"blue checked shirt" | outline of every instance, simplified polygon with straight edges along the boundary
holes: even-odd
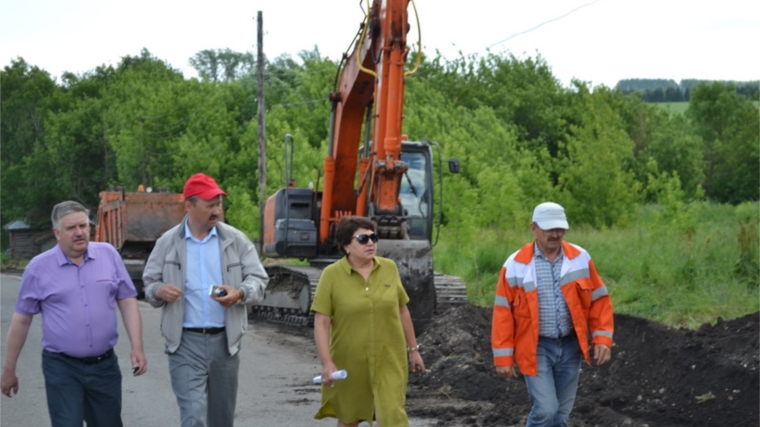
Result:
[[[564,256],[561,248],[558,256],[553,263],[545,257],[536,243],[535,248],[535,263],[539,308],[539,335],[544,337],[557,338],[570,334],[572,330],[572,321],[567,304],[560,288],[561,269]]]

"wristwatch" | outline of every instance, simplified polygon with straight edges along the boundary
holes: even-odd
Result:
[[[241,290],[239,290],[240,294],[240,296],[238,300],[237,299],[236,304],[242,305],[244,304],[245,296],[244,292]]]

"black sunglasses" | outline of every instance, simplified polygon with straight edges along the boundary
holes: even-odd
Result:
[[[361,234],[354,236],[358,243],[362,245],[366,245],[370,240],[374,243],[377,243],[378,239],[378,238],[377,234],[373,233],[369,234]]]

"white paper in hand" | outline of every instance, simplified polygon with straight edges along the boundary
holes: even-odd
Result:
[[[340,370],[332,373],[331,376],[332,379],[335,380],[345,379],[347,376],[347,371],[345,370]],[[323,376],[319,375],[313,378],[314,385],[315,384],[321,384],[322,382],[322,377]]]

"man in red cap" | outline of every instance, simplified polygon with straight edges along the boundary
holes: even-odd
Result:
[[[146,299],[153,306],[162,308],[161,332],[165,339],[172,385],[179,407],[182,427],[233,427],[238,384],[240,342],[247,325],[247,312],[246,305],[262,299],[268,278],[253,244],[244,233],[223,222],[223,198],[226,194],[211,177],[199,172],[188,179],[184,187],[185,207],[187,214],[181,223],[168,231],[159,239],[146,264],[143,277]]]
[[[531,406],[525,427],[559,427],[566,426],[576,395],[582,359],[590,365],[589,342],[593,348],[593,357],[598,366],[610,361],[613,333],[613,313],[609,294],[588,252],[582,248],[564,241],[564,236],[569,227],[563,206],[552,202],[544,202],[535,207],[530,227],[536,239],[510,256],[502,267],[497,285],[492,324],[492,348],[496,373],[504,377],[517,377],[517,365],[525,379]]]

